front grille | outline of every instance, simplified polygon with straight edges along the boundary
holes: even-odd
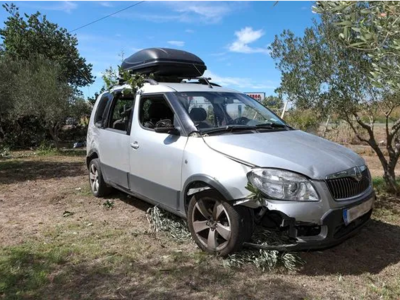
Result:
[[[362,170],[362,179],[359,181],[351,177],[347,177],[330,179],[326,180],[329,189],[334,199],[344,199],[353,197],[358,195],[362,193],[367,190],[370,185],[370,175],[368,169]]]

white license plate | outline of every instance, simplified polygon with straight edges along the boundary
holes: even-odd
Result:
[[[373,200],[374,199],[371,199],[361,204],[356,206],[349,209],[344,209],[343,212],[343,218],[346,225],[365,214],[372,208]]]

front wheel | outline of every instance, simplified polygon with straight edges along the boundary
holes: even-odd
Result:
[[[189,203],[188,212],[188,224],[192,237],[200,248],[205,251],[216,255],[225,256],[236,251],[240,250],[244,242],[250,239],[252,223],[251,215],[246,207],[240,206],[233,206],[224,199],[216,191],[208,190],[197,195],[193,196]]]

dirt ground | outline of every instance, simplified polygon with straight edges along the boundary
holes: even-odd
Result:
[[[96,199],[90,192],[83,156],[38,156],[27,152],[19,158],[0,160],[0,299],[233,299],[400,299],[400,199],[385,199],[378,202],[372,221],[359,235],[332,249],[299,254],[306,263],[296,271],[276,270],[269,272],[263,272],[250,265],[239,269],[224,268],[221,259],[205,255],[192,242],[178,243],[162,233],[155,234],[150,231],[145,212],[151,206],[139,200],[117,192],[107,199]],[[373,156],[366,156],[374,175],[379,175],[379,166]]]

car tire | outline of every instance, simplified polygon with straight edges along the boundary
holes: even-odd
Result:
[[[233,206],[222,197],[218,192],[212,190],[208,190],[192,197],[189,203],[187,217],[189,229],[193,238],[197,244],[203,251],[224,257],[241,249],[244,242],[250,240],[253,228],[253,221],[250,209],[243,206]]]
[[[95,197],[103,197],[109,194],[112,190],[112,188],[108,186],[104,180],[102,173],[101,174],[100,162],[98,158],[97,158],[90,160],[89,167],[89,179],[90,187],[92,192]]]

